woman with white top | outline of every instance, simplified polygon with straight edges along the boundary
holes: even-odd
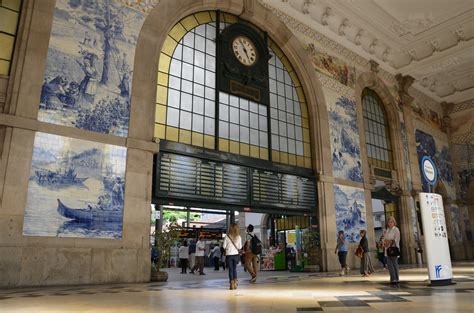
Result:
[[[179,254],[181,269],[181,274],[186,274],[188,265],[189,251],[188,245],[186,240],[185,239],[179,249]]]
[[[384,240],[385,255],[387,259],[387,265],[390,275],[390,284],[398,284],[399,280],[399,276],[398,257],[400,256],[387,256],[387,249],[390,247],[396,247],[400,250],[400,232],[396,225],[396,220],[392,215],[388,220],[388,227],[385,233]]]
[[[231,224],[227,235],[224,240],[223,247],[225,250],[226,260],[229,272],[230,290],[237,289],[237,264],[239,261],[240,256],[240,252],[242,248],[242,242],[241,237],[239,233],[239,228],[236,223]]]

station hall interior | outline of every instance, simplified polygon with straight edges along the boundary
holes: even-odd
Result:
[[[467,0],[79,0],[0,0],[0,312],[353,312],[359,310],[366,312],[473,312],[474,281],[474,1]],[[251,256],[255,264],[245,266]]]

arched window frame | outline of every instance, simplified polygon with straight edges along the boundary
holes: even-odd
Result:
[[[386,171],[390,171],[394,169],[393,152],[391,140],[390,128],[388,124],[387,115],[382,101],[376,92],[368,88],[365,88],[362,93],[362,108],[364,124],[366,146],[367,150],[367,156],[369,165]]]
[[[168,115],[168,110],[176,110],[169,106],[170,101],[173,101],[175,92],[169,93],[172,76],[170,70],[176,48],[181,46],[180,42],[189,33],[201,25],[216,22],[217,16],[216,11],[205,11],[190,15],[177,23],[170,31],[164,43],[160,56],[158,77],[157,98],[155,121],[155,137],[172,141],[253,157],[289,165],[308,168],[312,168],[308,109],[302,87],[295,72],[287,58],[275,43],[269,40],[269,50],[275,57],[270,60],[269,65],[274,67],[276,71],[283,70],[288,97],[278,97],[287,102],[296,101],[293,109],[282,108],[280,103],[271,103],[268,107],[258,104],[266,109],[263,114],[261,107],[257,111],[261,125],[266,118],[266,130],[259,129],[260,144],[251,144],[237,140],[230,140],[219,135],[220,119],[219,115],[221,92],[215,92],[213,97],[204,92],[204,102],[215,101],[214,115],[209,117],[214,119],[215,125],[207,127],[214,130],[209,132],[194,131],[192,126],[187,129],[176,127],[176,119],[174,126],[170,126]],[[239,21],[238,17],[230,14],[220,13],[221,28]],[[276,130],[270,126],[277,121],[282,130]],[[242,106],[238,106],[240,110],[238,115],[242,114]],[[185,117],[189,120],[189,113],[184,113]],[[203,128],[207,128],[206,117]],[[207,47],[204,49],[207,58]],[[298,115],[292,111],[299,111]],[[281,120],[285,123],[282,127]],[[291,84],[292,90],[288,89]]]

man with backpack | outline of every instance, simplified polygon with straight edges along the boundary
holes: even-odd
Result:
[[[262,249],[261,242],[257,236],[253,234],[254,226],[250,223],[247,228],[247,232],[245,246],[245,267],[251,276],[250,282],[255,283],[257,278],[257,261],[258,255],[262,253]],[[252,262],[252,268],[250,265]]]

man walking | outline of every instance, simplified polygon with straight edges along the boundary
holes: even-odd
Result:
[[[204,237],[200,236],[198,241],[196,244],[195,261],[195,265],[192,271],[193,272],[197,269],[199,269],[199,275],[205,275],[204,271],[203,273],[204,265],[205,246]]]
[[[254,226],[250,223],[247,228],[247,232],[245,246],[245,267],[248,272],[251,276],[250,282],[255,283],[257,278],[257,258],[261,251],[261,243],[259,239],[253,234]]]

